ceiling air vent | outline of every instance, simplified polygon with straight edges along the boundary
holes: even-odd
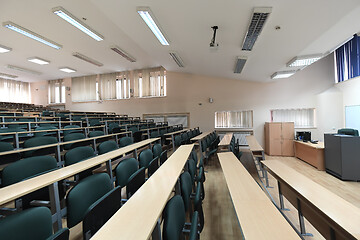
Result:
[[[134,58],[130,55],[118,47],[116,46],[112,46],[111,49],[112,50],[120,55],[126,59],[131,62],[136,62],[136,59]]]
[[[242,46],[242,50],[247,51],[251,51],[254,45],[264,26],[266,22],[266,21],[270,14],[272,9],[271,7],[262,7],[260,8],[254,8],[254,10],[244,41]]]
[[[80,53],[75,52],[75,53],[72,54],[73,56],[78,58],[82,60],[95,65],[99,67],[103,66],[103,64],[99,62],[84,55]]]
[[[242,71],[247,60],[247,57],[238,57],[236,63],[234,73],[240,74]]]
[[[183,68],[184,66],[184,64],[182,60],[178,54],[179,53],[173,52],[169,52],[170,56],[171,56],[178,66]]]

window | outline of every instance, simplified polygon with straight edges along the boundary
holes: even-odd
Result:
[[[130,82],[129,78],[126,73],[119,73],[116,80],[116,99],[126,99],[130,98]]]
[[[181,124],[184,126],[182,127],[189,127],[190,125],[190,113],[161,113],[159,114],[143,114],[143,118],[148,120],[149,119],[153,119],[155,123],[162,122],[168,122],[168,125],[171,126]]]
[[[134,97],[144,98],[145,97],[161,97],[166,96],[166,72],[164,69],[160,67],[161,68],[145,69],[134,71]]]
[[[0,78],[0,101],[5,102],[26,103],[30,103],[30,87],[28,82],[24,82],[6,79]]]
[[[296,128],[314,128],[315,126],[315,108],[307,108],[303,109],[281,109],[271,110],[271,122],[294,122],[295,129]]]
[[[215,112],[215,128],[252,128],[253,126],[253,113],[252,109],[247,111],[227,111]]]
[[[87,101],[94,101],[99,100],[99,88],[96,75],[92,75],[90,76],[78,77],[72,78],[72,101],[76,102]]]
[[[49,104],[58,104],[65,103],[65,95],[66,97],[65,91],[65,87],[63,84],[63,80],[52,80],[48,82],[49,89],[48,87],[48,100]]]

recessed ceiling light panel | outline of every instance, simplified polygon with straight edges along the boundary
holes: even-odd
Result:
[[[136,59],[127,53],[123,50],[116,46],[112,46],[111,48],[110,46],[110,49],[117,53],[126,59],[131,62],[136,62]]]
[[[9,21],[3,23],[3,26],[18,33],[19,33],[32,39],[40,42],[56,49],[58,49],[62,48],[62,46],[42,36],[16,24]]]
[[[286,78],[290,77],[296,73],[296,71],[281,71],[279,72],[275,72],[271,77],[271,79],[277,79]]]
[[[53,8],[52,11],[52,12],[80,30],[97,41],[100,41],[104,39],[104,37],[92,29],[84,23],[69,12],[62,7],[58,6],[60,7]]]
[[[103,64],[99,62],[84,55],[80,53],[76,52],[72,54],[73,56],[78,58],[82,60],[97,66],[99,67],[103,66]]]
[[[12,49],[8,47],[1,45],[0,46],[0,53],[5,53],[11,51]]]
[[[12,65],[7,65],[7,68],[14,70],[28,73],[36,75],[41,75],[42,73],[32,70],[16,66]]]
[[[63,68],[59,68],[59,70],[67,73],[71,73],[76,72],[76,70],[68,67],[61,67]]]
[[[50,63],[50,61],[46,60],[36,57],[31,57],[33,58],[28,58],[28,61],[41,65],[46,65]]]
[[[159,24],[158,24],[154,15],[151,11],[149,7],[138,7],[137,10],[138,13],[150,29],[160,42],[163,45],[169,45],[169,41],[166,38],[163,32],[163,30],[162,32]]]
[[[292,59],[292,60],[287,63],[287,67],[304,67],[308,66],[322,58],[325,55],[319,54],[315,55],[299,56],[298,56]]]

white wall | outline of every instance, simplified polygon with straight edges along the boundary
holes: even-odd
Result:
[[[263,144],[264,136],[264,122],[270,121],[270,110],[288,108],[317,108],[317,129],[311,129],[314,139],[322,139],[323,131],[330,131],[334,128],[342,127],[344,117],[336,113],[342,108],[342,92],[334,88],[334,82],[333,55],[329,56],[300,71],[290,78],[265,83],[217,78],[207,76],[168,72],[167,77],[167,97],[161,98],[119,100],[84,103],[71,103],[71,91],[67,93],[66,108],[70,110],[91,111],[112,111],[133,116],[140,116],[144,113],[181,112],[190,112],[190,123],[192,127],[199,126],[202,131],[214,130],[214,111],[231,110],[254,110],[254,129],[255,135],[259,142]],[[40,99],[47,99],[47,97],[33,99],[35,104],[47,104]],[[71,80],[65,78],[65,85],[70,86]],[[214,99],[213,103],[208,102],[209,97]],[[43,84],[47,82],[37,83],[36,88]]]

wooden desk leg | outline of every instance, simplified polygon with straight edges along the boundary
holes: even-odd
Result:
[[[61,229],[62,229],[62,223],[61,210],[59,194],[58,183],[57,181],[49,186],[50,201],[52,212],[54,212],[53,218],[54,228],[55,232]]]
[[[279,181],[278,182],[278,188],[279,196],[280,206],[280,210],[286,211],[290,211],[290,209],[286,208],[284,208],[284,202],[282,193],[281,189],[281,185]]]
[[[152,233],[152,239],[155,240],[161,240],[161,229],[160,225],[161,225],[160,219],[158,219]]]
[[[306,233],[304,221],[304,218],[302,214],[301,208],[301,204],[299,199],[297,197],[297,204],[298,214],[300,226],[300,232],[302,236],[311,236],[312,238],[313,234],[309,233]]]

